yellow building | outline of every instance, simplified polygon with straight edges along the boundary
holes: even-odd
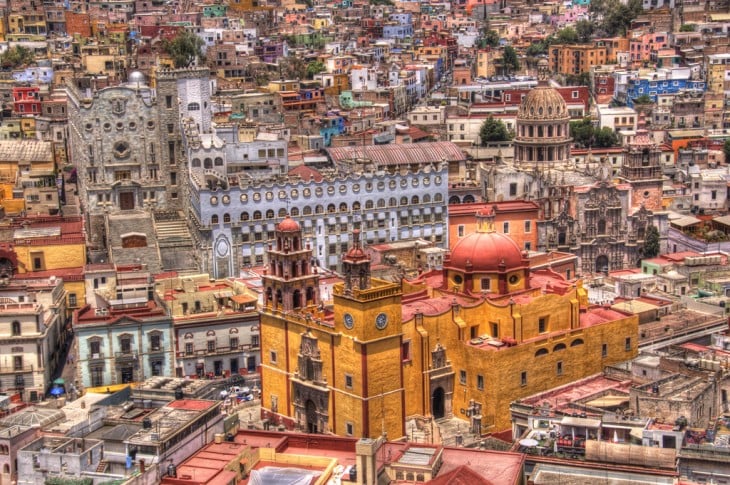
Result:
[[[0,230],[3,234],[3,240],[11,242],[11,250],[15,253],[17,263],[13,271],[26,279],[47,279],[51,277],[62,278],[66,295],[66,309],[70,318],[72,311],[85,305],[85,288],[83,270],[86,260],[86,253],[83,218],[79,217],[46,216],[42,217],[17,218],[0,225]]]
[[[270,270],[264,278],[265,304],[261,322],[263,406],[267,417],[307,431],[374,437],[385,431],[392,440],[406,435],[403,426],[407,416],[457,417],[468,421],[472,432],[498,431],[510,428],[509,405],[513,400],[600,372],[604,366],[633,358],[637,354],[638,318],[612,309],[590,306],[581,281],[569,281],[549,270],[531,271],[527,257],[507,235],[495,233],[491,216],[480,216],[476,233],[464,238],[455,246],[442,271],[422,275],[416,280],[391,283],[370,277],[370,259],[360,245],[358,231],[353,232],[353,246],[343,259],[344,282],[333,287],[334,307],[330,313],[318,308],[317,275],[310,270],[311,249],[300,249],[301,232],[296,222],[286,218],[277,229],[277,249],[270,251]]]

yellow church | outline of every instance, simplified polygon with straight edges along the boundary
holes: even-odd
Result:
[[[509,404],[514,400],[600,372],[604,366],[630,359],[637,355],[638,317],[604,307],[589,305],[581,280],[569,280],[549,269],[531,271],[528,257],[509,236],[493,231],[493,215],[478,216],[477,231],[461,239],[444,263],[443,271],[422,274],[416,279],[394,283],[371,277],[370,258],[361,243],[359,230],[353,230],[353,245],[342,261],[343,281],[333,286],[333,307],[325,307],[319,296],[319,282],[310,247],[303,242],[299,223],[288,217],[276,226],[276,245],[268,250],[268,267],[263,277],[264,303],[261,313],[262,383],[262,414],[269,420],[304,432],[371,437],[387,434],[389,440],[406,436],[405,423],[409,416],[455,417],[467,420],[471,432],[480,433],[510,429]]]

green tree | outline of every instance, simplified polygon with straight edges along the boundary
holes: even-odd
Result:
[[[576,75],[572,74],[566,75],[566,84],[572,86],[590,86],[590,72],[582,72]]]
[[[175,37],[170,40],[164,40],[162,46],[163,51],[167,53],[172,58],[175,68],[182,68],[189,67],[195,63],[195,61],[203,58],[202,46],[204,45],[203,40],[194,33],[185,29],[180,29]]]
[[[726,164],[730,164],[730,138],[729,138],[727,139],[726,139],[723,146],[723,150],[725,158],[725,162]]]
[[[635,105],[644,105],[653,104],[653,102],[650,96],[646,94],[642,94],[636,98],[633,101]]]
[[[517,54],[515,50],[512,46],[505,46],[503,53],[502,60],[502,65],[506,75],[507,74],[519,70],[520,66],[519,60]]]
[[[485,46],[489,46],[494,47],[498,46],[500,41],[500,36],[495,30],[491,30],[491,29],[486,31],[483,38],[483,42]]]
[[[278,62],[280,77],[288,80],[295,79],[304,79],[307,74],[307,68],[308,66],[301,57],[291,55],[285,58],[279,58]]]
[[[570,133],[576,145],[583,147],[588,147],[592,145],[593,137],[593,126],[590,118],[583,118],[585,119],[570,122]]]
[[[19,45],[8,49],[0,55],[0,64],[3,68],[10,69],[30,64],[34,62],[34,53],[29,49]]]
[[[557,32],[555,40],[557,44],[576,44],[578,41],[578,35],[575,29],[571,27],[565,27]]]
[[[682,32],[695,32],[696,28],[696,25],[694,24],[683,24],[682,26],[681,24],[679,31]]]
[[[624,35],[630,26],[632,21],[643,12],[642,0],[629,0],[627,4],[623,4],[620,0],[596,0],[591,2],[589,10],[598,27],[602,34],[609,36]]]
[[[589,20],[583,19],[578,21],[575,25],[575,29],[579,43],[589,43],[593,35],[595,29],[595,25]]]
[[[306,65],[306,74],[308,79],[313,79],[313,77],[321,72],[325,71],[326,67],[321,61],[313,61]]]
[[[644,245],[642,250],[642,254],[643,258],[653,258],[659,255],[660,251],[660,237],[658,229],[654,225],[650,225],[647,229],[644,239]]]
[[[534,57],[545,54],[547,53],[548,45],[544,40],[539,42],[534,42],[526,49],[525,53],[527,56]]]
[[[480,138],[481,146],[485,146],[489,142],[509,141],[511,137],[504,122],[495,119],[490,115],[483,123],[480,129]]]
[[[593,131],[593,146],[600,147],[608,147],[617,146],[619,142],[617,134],[609,127],[604,127]]]

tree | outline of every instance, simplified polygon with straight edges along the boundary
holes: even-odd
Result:
[[[321,61],[313,61],[306,65],[306,74],[308,79],[313,79],[313,77],[321,72],[325,71],[326,67]]]
[[[660,251],[660,237],[658,229],[654,225],[650,225],[647,229],[644,239],[644,246],[642,250],[642,254],[643,258],[653,258],[659,255]]]
[[[726,164],[730,164],[730,138],[729,138],[727,139],[726,139],[723,146],[723,150],[725,158],[725,162]]]
[[[175,37],[170,40],[163,41],[162,48],[172,59],[175,68],[184,68],[189,67],[195,63],[195,61],[203,58],[202,48],[204,44],[203,40],[194,33],[185,29],[180,29]]]
[[[34,57],[33,52],[29,49],[19,45],[16,46],[7,50],[0,55],[0,64],[3,68],[10,69],[30,64],[34,62]]]
[[[557,32],[555,41],[559,44],[576,44],[578,41],[578,35],[575,29],[571,27],[566,27]]]
[[[609,127],[604,127],[593,131],[593,146],[600,147],[608,147],[617,146],[619,142],[617,134]]]
[[[301,57],[291,55],[285,58],[279,58],[278,62],[280,77],[286,79],[304,79],[307,74],[307,70],[308,66]]]
[[[589,20],[583,19],[576,22],[575,26],[575,30],[577,37],[579,43],[588,43],[591,39],[595,29],[595,25]]]
[[[602,34],[608,36],[624,35],[630,26],[632,21],[643,11],[642,0],[628,0],[628,4],[624,4],[619,0],[597,0],[590,3],[589,11]]]
[[[590,118],[585,118],[579,121],[574,121],[570,122],[570,133],[576,145],[583,147],[588,147],[592,145],[593,133],[593,127]]]
[[[498,33],[494,30],[490,30],[492,29],[486,31],[483,38],[483,42],[485,46],[495,47],[499,45],[500,41],[500,37]]]
[[[501,120],[497,120],[490,116],[483,123],[480,129],[480,136],[481,146],[485,146],[489,142],[509,141],[511,138],[506,126]]]
[[[695,32],[696,28],[696,25],[694,24],[682,24],[679,30],[681,32]]]
[[[503,53],[502,60],[502,64],[505,74],[513,72],[519,70],[520,66],[519,60],[516,53],[515,49],[511,46],[505,46]]]
[[[590,72],[582,72],[576,75],[574,74],[570,74],[566,75],[566,84],[572,86],[590,86]]]
[[[634,99],[634,105],[644,105],[653,104],[653,102],[650,96],[646,94],[643,94]]]

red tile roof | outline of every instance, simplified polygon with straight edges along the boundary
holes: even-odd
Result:
[[[494,483],[486,478],[477,473],[466,465],[462,465],[447,473],[439,475],[426,483],[433,485],[494,485]]]

